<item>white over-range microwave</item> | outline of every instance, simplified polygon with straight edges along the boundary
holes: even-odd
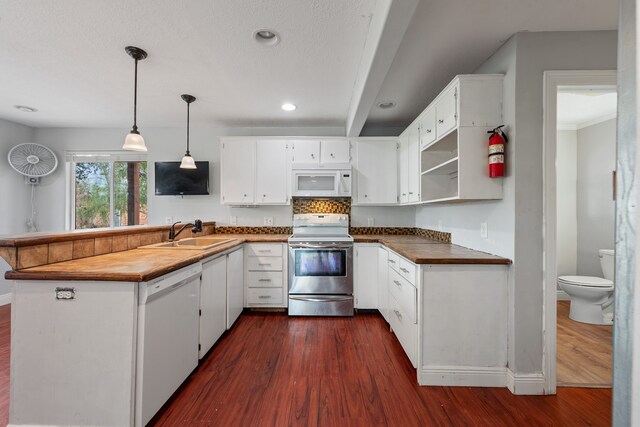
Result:
[[[351,197],[351,177],[352,173],[351,168],[345,168],[343,169],[294,169],[292,172],[293,183],[292,184],[292,195],[295,197]]]

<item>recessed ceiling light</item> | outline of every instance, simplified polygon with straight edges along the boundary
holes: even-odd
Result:
[[[255,40],[259,43],[266,46],[272,46],[278,44],[280,40],[278,33],[272,30],[266,29],[262,29],[255,31],[253,35]]]
[[[23,112],[37,112],[38,110],[34,108],[26,106],[18,105],[16,105],[13,107]]]
[[[282,105],[281,108],[286,111],[292,111],[296,110],[297,106],[293,104],[289,103],[286,103]]]
[[[388,109],[392,108],[396,106],[396,103],[392,101],[382,101],[384,102],[380,102],[377,104],[378,108],[384,109]]]

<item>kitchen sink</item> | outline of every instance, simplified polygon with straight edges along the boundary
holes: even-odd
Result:
[[[170,242],[165,242],[143,246],[140,248],[159,249],[177,249],[206,250],[232,241],[236,239],[224,238],[216,238],[202,237],[200,238],[187,238]]]

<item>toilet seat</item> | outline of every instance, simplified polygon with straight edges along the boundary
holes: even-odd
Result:
[[[558,281],[569,285],[582,286],[586,287],[601,288],[606,288],[611,287],[615,284],[611,281],[600,277],[588,276],[558,276]]]

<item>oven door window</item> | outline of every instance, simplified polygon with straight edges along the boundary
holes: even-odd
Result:
[[[312,277],[316,276],[325,277],[342,277],[346,276],[346,250],[295,250],[295,277]]]

